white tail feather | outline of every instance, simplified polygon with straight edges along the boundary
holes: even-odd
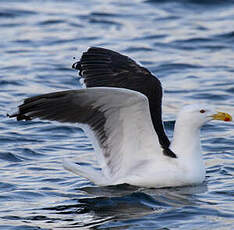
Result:
[[[80,165],[71,161],[67,160],[69,159],[64,159],[63,161],[63,165],[66,170],[70,171],[75,174],[83,177],[98,185],[108,185],[108,181],[107,180],[101,171],[98,171],[89,166]]]

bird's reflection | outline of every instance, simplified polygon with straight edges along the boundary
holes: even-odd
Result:
[[[114,186],[96,187],[85,187],[78,190],[84,192],[85,198],[77,199],[76,204],[64,206],[49,208],[62,215],[69,214],[84,215],[89,216],[89,223],[86,224],[78,221],[72,224],[74,226],[89,226],[90,229],[95,229],[98,225],[106,223],[107,224],[119,222],[120,223],[132,220],[140,219],[147,217],[156,219],[157,218],[167,218],[168,216],[173,217],[173,215],[181,215],[181,211],[184,207],[199,206],[199,195],[207,191],[207,185],[204,183],[197,186],[180,187],[174,188],[152,189],[141,188],[132,186],[126,184]],[[177,210],[179,210],[177,214]]]

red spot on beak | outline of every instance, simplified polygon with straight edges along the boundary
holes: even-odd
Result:
[[[223,120],[226,121],[230,121],[230,118],[227,117]]]

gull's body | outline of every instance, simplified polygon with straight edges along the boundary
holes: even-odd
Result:
[[[26,99],[23,104],[19,106],[19,111],[10,117],[16,116],[18,120],[39,118],[46,120],[54,120],[62,122],[79,123],[91,138],[95,149],[98,163],[101,170],[95,170],[90,167],[74,163],[68,160],[64,160],[64,167],[72,172],[84,177],[98,185],[112,185],[126,183],[133,185],[147,187],[164,187],[189,185],[201,183],[205,177],[205,170],[200,143],[200,127],[205,123],[213,119],[224,120],[231,120],[230,115],[223,113],[215,113],[211,107],[203,105],[193,105],[184,107],[179,114],[176,121],[173,139],[170,143],[164,131],[161,118],[161,105],[162,91],[160,81],[144,68],[139,66],[132,60],[113,51],[97,48],[91,48],[74,67],[79,70],[88,88],[77,90],[72,90],[46,94]]]

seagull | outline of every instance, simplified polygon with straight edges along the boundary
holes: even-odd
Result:
[[[86,178],[98,186],[104,186],[122,184],[128,184],[141,187],[156,188],[195,185],[203,182],[205,178],[205,166],[202,157],[202,152],[200,140],[200,128],[209,121],[214,120],[231,121],[232,117],[228,113],[217,112],[209,105],[198,104],[188,105],[182,108],[177,117],[172,141],[170,142],[164,130],[162,119],[162,87],[159,79],[146,69],[128,57],[111,50],[93,46],[83,53],[79,61],[73,64],[73,68],[79,70],[79,74],[86,88],[49,93],[25,99],[22,104],[18,106],[18,111],[8,117],[16,117],[18,121],[38,119],[78,124],[87,134],[91,138],[100,170],[65,159],[64,164],[65,169]]]

